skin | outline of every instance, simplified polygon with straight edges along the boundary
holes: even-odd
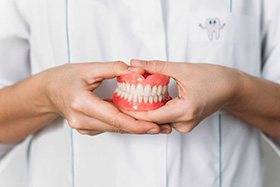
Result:
[[[238,70],[216,65],[205,64],[175,63],[155,61],[146,61],[132,60],[130,69],[123,62],[97,63],[92,63],[65,65],[50,69],[31,77],[28,79],[7,88],[0,90],[0,106],[5,109],[0,112],[0,143],[15,143],[42,128],[60,116],[64,117],[72,128],[83,134],[94,135],[105,132],[141,134],[171,133],[170,123],[179,132],[189,132],[208,116],[219,110],[225,110],[230,113],[260,129],[271,136],[280,137],[280,85],[248,75]],[[112,103],[102,100],[91,92],[98,87],[102,80],[111,78],[133,71],[144,71],[152,73],[160,73],[171,77],[176,80],[179,93],[179,97],[175,98],[159,109],[147,112],[131,112],[121,113]]]
[[[131,63],[133,67],[141,68],[151,73],[160,73],[171,77],[176,80],[179,96],[170,101],[164,106],[154,111],[142,112],[129,112],[127,113],[137,119],[151,121],[159,124],[166,123],[171,123],[176,130],[184,133],[192,131],[200,122],[208,116],[219,110],[224,110],[241,119],[269,135],[273,137],[280,137],[280,85],[267,80],[260,79],[249,75],[236,69],[216,65],[206,64],[178,63],[155,61],[150,61],[132,60]]]
[[[110,79],[129,72],[128,67],[124,62],[109,62],[107,63],[90,63],[68,64],[49,69],[14,85],[0,90],[0,108],[6,108],[0,111],[0,143],[16,143],[20,141],[30,134],[34,133],[48,124],[52,121],[60,117],[66,118],[71,128],[75,129],[82,134],[91,135],[96,135],[105,132],[140,134],[147,134],[168,133],[172,130],[169,125],[158,125],[154,123],[141,120],[137,120],[121,112],[110,102],[102,100],[91,92],[97,88],[104,79]]]

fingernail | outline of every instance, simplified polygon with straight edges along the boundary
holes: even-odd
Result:
[[[158,134],[159,132],[159,130],[157,129],[152,129],[148,131],[147,134]]]
[[[173,129],[167,128],[162,128],[160,131],[160,133],[165,134],[170,134],[172,130]]]
[[[164,129],[160,131],[160,133],[165,134],[170,134],[172,132],[168,129]]]
[[[128,67],[128,71],[135,73],[144,74],[145,72],[145,70],[139,67]]]

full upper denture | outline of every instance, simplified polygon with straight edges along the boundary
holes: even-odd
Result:
[[[168,92],[168,88],[169,78],[166,76],[158,74],[150,74],[146,73],[142,75],[138,73],[133,72],[128,74],[121,76],[117,78],[117,83],[118,81],[117,87],[113,95],[113,101],[116,106],[122,109],[127,110],[142,111],[153,110],[158,108],[164,105],[170,98]]]

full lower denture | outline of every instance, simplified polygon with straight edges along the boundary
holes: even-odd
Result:
[[[143,75],[134,72],[118,77],[117,80],[118,82],[117,87],[113,95],[113,101],[115,105],[121,109],[128,110],[138,111],[142,111],[153,110],[165,105],[166,102],[170,100],[170,97],[168,93],[168,88],[169,78],[166,76],[158,74],[150,74],[146,73]]]

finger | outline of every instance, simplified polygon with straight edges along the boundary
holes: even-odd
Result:
[[[128,69],[130,72],[134,72],[140,74],[144,74],[145,72],[145,70],[143,68],[139,67],[137,67],[129,66]]]
[[[99,98],[90,92],[89,92],[85,98],[86,99],[79,99],[80,103],[77,103],[76,109],[93,118],[95,118],[112,126],[134,134],[155,134],[159,133],[160,128],[157,124],[150,122],[137,120],[121,112],[114,106],[110,103],[103,100]]]
[[[197,124],[186,122],[176,122],[178,123],[173,123],[171,124],[173,128],[177,130],[179,132],[183,133],[187,133],[192,131],[196,125]]]
[[[128,66],[124,62],[118,61],[114,61],[116,62],[97,63],[91,63],[89,68],[93,69],[90,71],[90,75],[95,76],[93,77],[97,79],[99,78],[104,79],[108,79],[128,73],[129,73]]]
[[[145,70],[150,73],[157,73],[172,77],[175,79],[178,79],[181,73],[183,63],[179,63],[162,61],[152,60],[153,61],[137,60],[134,59],[130,62],[133,67],[143,68]],[[184,64],[186,64],[185,62]]]
[[[103,133],[105,132],[96,131],[82,130],[77,130],[80,134],[84,135],[95,136]]]
[[[154,122],[159,124],[163,124],[168,123],[175,122],[183,115],[182,104],[182,103],[179,98],[175,98],[170,101],[166,103],[167,104],[155,110],[143,112],[135,111],[123,111],[126,113],[135,118],[139,120],[144,120]]]
[[[77,124],[73,124],[72,122],[71,126],[72,126],[79,131],[85,131],[90,132],[93,134],[103,132],[121,133],[125,133],[127,132],[119,128],[114,127],[108,124],[94,118],[89,117],[83,114],[80,114],[80,115],[76,117],[76,122],[73,122]]]
[[[172,128],[170,124],[162,124],[164,125],[160,125],[160,133],[165,134],[170,134],[172,132]]]
[[[107,98],[103,100],[110,103],[113,103],[113,100],[111,98]]]

